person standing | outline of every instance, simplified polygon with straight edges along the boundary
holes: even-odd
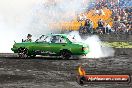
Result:
[[[32,42],[32,36],[33,35],[29,34],[28,33],[27,38],[24,42]]]

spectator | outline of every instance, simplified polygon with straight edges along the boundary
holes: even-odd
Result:
[[[94,22],[90,21],[90,30],[93,30],[93,23]]]
[[[108,35],[111,31],[112,33],[112,29],[111,26],[107,23],[105,29],[105,31]]]
[[[89,19],[86,20],[84,25],[87,30],[88,34],[90,31],[91,24]]]
[[[128,22],[126,26],[127,28],[127,32],[131,33],[132,31],[132,30],[131,26]]]
[[[99,19],[98,24],[98,28],[97,26],[98,31],[100,34],[104,34],[105,32],[104,23],[102,19]]]
[[[121,28],[121,32],[125,32],[123,33],[127,32],[127,28],[125,24],[123,23],[122,22],[120,26]]]
[[[90,27],[90,20],[88,18],[86,21],[85,19],[85,23],[84,26],[86,26]]]
[[[31,40],[32,35],[30,33],[29,35],[28,33],[27,38],[24,42],[32,42],[32,38]]]
[[[111,18],[113,19],[113,23],[112,27],[108,24],[104,24],[103,20],[101,19],[99,19],[98,24],[97,31],[99,31],[99,33],[104,34],[104,33],[108,33],[108,34],[112,32],[122,32],[126,33],[127,32],[131,32],[132,28],[131,27],[132,23],[131,22],[132,18],[131,13],[132,15],[132,10],[131,5],[130,7],[126,7],[130,5],[130,4],[127,4],[132,2],[129,0],[115,0],[117,1],[109,0],[111,1],[105,0],[97,0],[99,1],[95,1],[94,4],[95,8],[94,9],[93,8],[94,12],[92,16],[99,15],[104,15],[107,13],[104,13],[103,8],[106,7],[112,11],[112,15]],[[92,21],[88,20],[87,21],[86,18],[86,17],[83,13],[80,18],[83,22],[85,20],[85,25],[83,25],[87,27],[87,30],[91,30],[93,29],[93,25],[94,25]]]
[[[103,19],[99,19],[98,23],[98,27],[103,27],[104,23],[102,20]]]

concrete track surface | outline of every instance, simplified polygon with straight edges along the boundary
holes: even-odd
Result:
[[[82,64],[89,75],[90,74],[130,74],[132,77],[132,57],[131,57],[127,55],[121,55],[113,57],[103,58],[97,58],[79,59],[64,60],[46,57],[38,57],[30,59],[20,59],[13,54],[0,54],[0,88],[132,88],[132,82],[128,83],[103,83],[94,83],[90,84],[90,83],[83,86],[80,86],[76,81],[77,69],[80,64]]]

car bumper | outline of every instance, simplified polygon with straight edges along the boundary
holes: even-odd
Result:
[[[16,53],[17,51],[17,49],[16,48],[12,48],[10,49]]]

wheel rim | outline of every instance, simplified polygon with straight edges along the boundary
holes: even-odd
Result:
[[[71,56],[71,54],[67,51],[62,51],[61,55],[62,59],[69,59]]]
[[[27,58],[28,57],[27,52],[28,54],[28,50],[25,48],[21,48],[18,50],[18,54],[20,58]]]

